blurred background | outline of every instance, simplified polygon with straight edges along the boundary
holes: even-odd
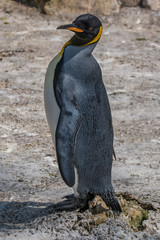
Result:
[[[30,6],[34,6],[39,8],[42,12],[51,15],[60,15],[70,17],[68,16],[80,15],[80,14],[89,12],[93,14],[102,15],[106,15],[116,13],[118,13],[122,7],[132,7],[141,6],[139,7],[155,10],[159,10],[160,8],[160,1],[158,0],[87,0],[89,1],[83,0],[80,1],[76,0],[67,0],[69,1],[61,0],[14,0],[20,3],[26,4]]]
[[[159,170],[160,162],[160,57],[160,0],[67,0],[27,0],[0,0],[0,239],[10,240],[17,239],[21,240],[58,239],[64,240],[79,239],[87,240],[108,239],[160,239],[160,174]],[[55,29],[60,25],[71,22],[76,17],[83,13],[92,13],[101,19],[103,26],[103,34],[93,53],[102,70],[103,79],[109,98],[112,111],[115,138],[114,144],[117,160],[113,162],[113,169],[112,174],[113,184],[124,212],[122,218],[117,219],[111,218],[106,219],[106,215],[98,215],[99,223],[105,223],[97,226],[93,225],[93,217],[87,213],[78,215],[78,212],[68,213],[50,214],[46,211],[45,207],[54,202],[60,201],[61,197],[72,193],[71,189],[66,187],[59,173],[55,152],[45,115],[43,96],[44,82],[46,70],[49,63],[74,33]]]
[[[16,2],[27,5],[31,7],[37,7],[43,13],[55,16],[63,16],[68,17],[72,16],[73,17],[80,14],[89,12],[93,14],[102,15],[108,15],[119,12],[121,8],[126,7],[134,7],[139,6],[143,8],[154,10],[160,10],[160,1],[158,0],[87,0],[89,1],[83,0],[80,1],[76,0],[67,0],[69,1],[61,0],[12,0]],[[2,0],[3,4],[4,4],[9,1],[4,1]]]

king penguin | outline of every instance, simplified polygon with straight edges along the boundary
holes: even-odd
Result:
[[[111,174],[113,155],[113,130],[111,112],[108,97],[103,83],[101,70],[99,65],[93,56],[92,53],[100,38],[102,33],[102,23],[96,16],[89,14],[83,14],[78,17],[70,24],[60,26],[56,29],[67,29],[73,31],[75,34],[69,41],[65,43],[60,52],[53,58],[48,67],[46,74],[44,90],[44,98],[46,115],[56,152],[59,169],[62,177],[64,181],[68,186],[73,188],[74,194],[66,196],[64,201],[54,204],[54,209],[57,211],[81,209],[80,210],[87,209],[89,201],[93,199],[98,194],[113,211],[121,212],[121,208],[115,194],[111,180]]]

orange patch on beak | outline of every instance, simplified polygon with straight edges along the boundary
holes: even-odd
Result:
[[[75,32],[85,32],[83,30],[75,27],[68,27],[70,28],[66,28],[68,29]]]

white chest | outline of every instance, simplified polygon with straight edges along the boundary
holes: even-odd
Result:
[[[44,90],[44,97],[45,109],[48,123],[52,137],[54,145],[55,145],[55,134],[57,126],[59,116],[60,112],[59,106],[57,104],[54,92],[54,79],[55,71],[57,64],[60,60],[61,59],[61,55],[58,54],[50,63],[47,70],[45,79]]]

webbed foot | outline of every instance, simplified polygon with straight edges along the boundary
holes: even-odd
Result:
[[[65,196],[64,198],[68,199],[61,202],[59,202],[48,207],[49,210],[58,211],[56,212],[61,211],[72,211],[78,209],[81,211],[84,211],[88,209],[88,199],[75,198],[74,195],[68,195],[70,196]]]
[[[68,200],[69,199],[73,199],[74,198],[74,194],[69,194],[71,195],[66,195],[63,197],[61,198],[64,199],[66,198]]]
[[[115,194],[114,190],[112,186],[110,186],[110,187],[106,189],[106,191],[102,194],[100,194],[101,197],[106,204],[107,206],[111,207],[111,209],[115,212],[117,212],[117,214],[121,212],[122,212],[122,210],[117,198]]]

